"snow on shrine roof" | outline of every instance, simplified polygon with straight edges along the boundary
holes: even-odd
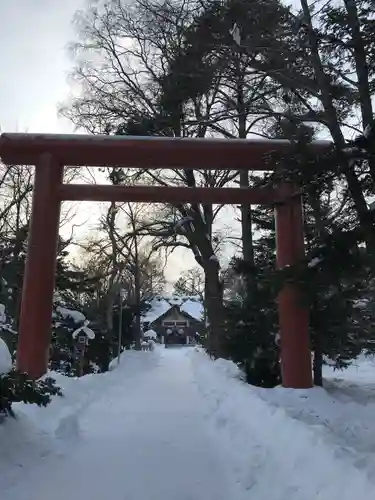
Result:
[[[187,314],[195,319],[199,321],[203,321],[204,313],[204,308],[202,303],[203,302],[195,300],[189,299],[182,304],[180,309]]]
[[[144,322],[152,323],[155,321],[169,310],[172,308],[171,304],[161,297],[156,297],[150,301],[149,304],[152,307],[143,315],[142,320]]]
[[[175,306],[179,307],[180,311],[190,316],[198,321],[203,321],[203,305],[200,296],[179,296],[175,295],[169,296],[160,296],[156,297],[149,302],[151,309],[145,313],[142,318],[142,322],[152,323],[165,314]]]

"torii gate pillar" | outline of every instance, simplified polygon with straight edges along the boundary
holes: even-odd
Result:
[[[313,386],[309,332],[309,309],[301,303],[302,299],[300,291],[295,285],[286,282],[278,297],[282,374],[282,383],[284,387],[299,389],[311,388]],[[279,269],[295,264],[304,256],[304,230],[302,197],[291,184],[284,184],[279,187],[279,192],[282,202],[277,205],[275,210],[276,228],[276,245],[277,265]]]
[[[62,183],[64,167],[56,162],[49,153],[44,153],[36,164],[32,204],[32,211],[28,239],[28,245],[23,286],[19,326],[19,336],[17,354],[17,369],[23,372],[27,372],[34,380],[45,374],[49,356],[51,321],[51,316],[53,301],[60,212],[60,200],[58,194],[58,190]]]

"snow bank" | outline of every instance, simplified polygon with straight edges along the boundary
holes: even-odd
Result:
[[[31,467],[42,458],[46,458],[56,451],[55,440],[47,434],[36,427],[26,415],[21,418],[16,420],[11,418],[7,418],[0,423],[0,484],[1,490],[0,497],[3,497],[3,493],[8,488],[17,483],[21,474],[26,479],[31,473]]]
[[[323,374],[325,379],[338,384],[344,383],[353,384],[356,386],[372,386],[374,389],[375,381],[375,356],[371,356],[359,355],[346,370],[335,370],[331,367],[327,366],[323,366]]]
[[[198,387],[207,402],[206,417],[211,424],[213,433],[221,444],[222,452],[226,455],[228,466],[243,494],[243,499],[255,498],[259,500],[311,500],[319,498],[334,500],[351,500],[355,497],[369,498],[373,491],[373,486],[362,472],[353,467],[349,460],[342,456],[335,447],[326,444],[325,436],[320,436],[304,423],[290,417],[284,409],[270,404],[261,398],[258,390],[238,380],[240,375],[238,369],[221,360],[213,362],[203,353],[192,349],[189,354],[195,370]],[[305,398],[307,391],[292,391],[295,397]]]
[[[17,483],[21,474],[23,479],[33,474],[33,467],[40,463],[40,459],[68,453],[81,440],[80,417],[91,406],[106,398],[109,389],[124,384],[124,377],[129,380],[141,372],[145,372],[157,364],[159,358],[157,349],[147,356],[142,353],[135,351],[124,351],[121,364],[116,370],[97,375],[90,374],[80,378],[67,377],[59,373],[49,372],[48,376],[53,377],[62,389],[64,397],[53,397],[51,404],[45,408],[21,403],[14,404],[13,408],[17,416],[16,420],[9,418],[0,423],[0,488],[1,492]]]
[[[5,342],[1,337],[0,340],[0,375],[3,374],[8,373],[12,368],[12,358],[6,343]]]
[[[122,352],[121,359],[121,364],[117,368],[117,358],[111,362],[111,371],[99,374],[89,374],[82,377],[67,377],[60,373],[53,372],[49,372],[47,376],[54,378],[58,386],[62,388],[63,397],[54,397],[50,405],[45,408],[21,403],[13,405],[15,412],[21,416],[25,415],[32,420],[35,425],[43,431],[55,435],[60,433],[60,427],[65,425],[65,419],[71,419],[72,416],[77,419],[88,407],[106,394],[106,388],[110,385],[119,385],[123,384],[122,373],[125,369],[128,377],[130,373],[135,375],[148,365],[143,352],[130,350]],[[150,356],[150,364],[157,358],[157,353],[153,352]]]
[[[284,409],[289,416],[308,425],[315,435],[333,448],[336,456],[344,459],[366,474],[369,479],[375,484],[375,427],[374,423],[375,405],[375,362],[373,357],[360,356],[347,370],[335,371],[330,367],[324,367],[324,375],[325,379],[324,388],[315,388],[309,391],[294,391],[289,389],[277,388],[271,390],[253,389],[269,404],[275,407]]]

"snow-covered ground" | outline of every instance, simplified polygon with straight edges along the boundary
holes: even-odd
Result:
[[[262,390],[249,386],[240,380],[237,368],[225,360],[212,361],[203,353],[195,348],[167,349],[158,348],[151,352],[125,352],[119,367],[103,375],[90,375],[77,380],[57,376],[57,383],[63,387],[65,396],[54,400],[48,408],[36,408],[20,404],[15,407],[19,417],[16,421],[9,419],[0,426],[0,500],[64,500],[78,497],[93,500],[108,498],[112,500],[297,500],[304,499],[351,500],[355,497],[371,498],[375,480],[373,472],[375,451],[370,451],[375,435],[375,419],[369,420],[375,409],[375,367],[370,360],[362,360],[359,369],[352,368],[347,372],[325,373],[328,379],[327,390],[293,391],[282,389]]]
[[[324,372],[325,380],[324,389],[317,388],[307,391],[296,391],[279,388],[271,390],[255,389],[261,397],[271,405],[275,407],[283,408],[290,417],[308,424],[317,436],[331,446],[336,456],[343,459],[365,473],[371,481],[375,484],[375,359],[370,357],[361,357],[345,371],[334,371],[329,367],[325,367]]]

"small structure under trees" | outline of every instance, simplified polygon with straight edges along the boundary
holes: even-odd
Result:
[[[187,345],[195,343],[201,334],[205,334],[206,328],[204,320],[204,308],[202,300],[196,296],[157,296],[149,302],[150,308],[142,317],[143,330],[147,330],[144,335],[152,328],[158,341],[164,344],[183,344]]]

